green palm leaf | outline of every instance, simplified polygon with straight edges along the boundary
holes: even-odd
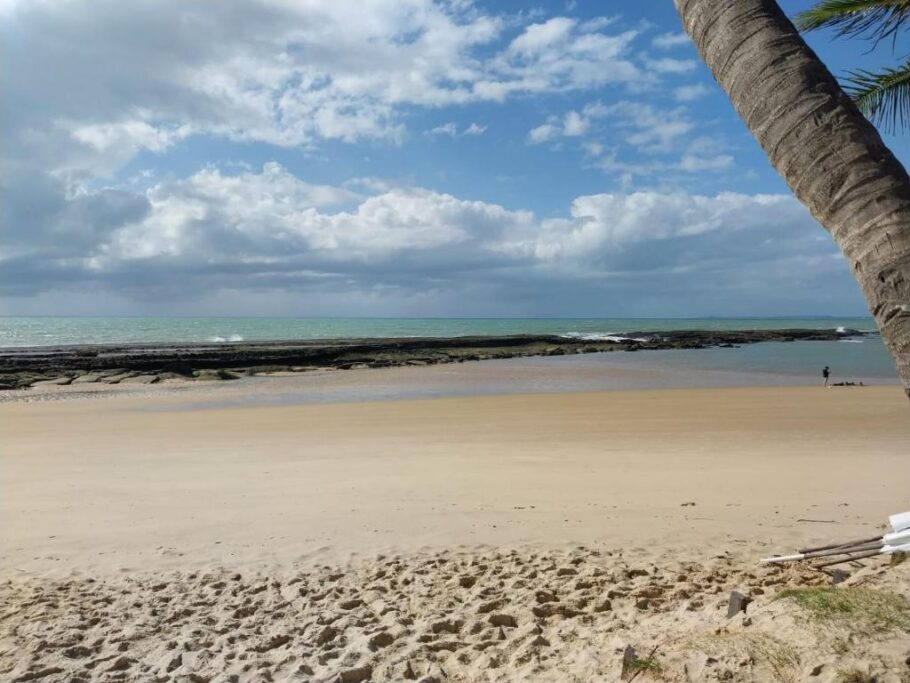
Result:
[[[850,72],[846,90],[862,112],[873,122],[892,132],[901,127],[905,128],[910,127],[910,58],[904,64],[896,68],[885,68],[878,72],[861,70]]]
[[[823,28],[834,28],[839,36],[867,36],[876,42],[889,37],[895,37],[896,33],[910,20],[910,0],[821,0],[816,6],[797,15],[794,21],[800,30],[807,31]]]

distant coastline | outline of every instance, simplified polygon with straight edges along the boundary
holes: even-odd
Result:
[[[0,348],[0,389],[25,389],[36,386],[100,383],[107,384],[153,384],[165,379],[208,380],[229,380],[252,374],[272,372],[305,372],[316,369],[329,368],[338,370],[422,365],[533,356],[545,356],[622,351],[672,350],[729,347],[766,342],[841,341],[860,338],[875,333],[839,327],[824,329],[775,329],[635,331],[596,335],[522,335],[337,339],[287,341],[70,345]]]

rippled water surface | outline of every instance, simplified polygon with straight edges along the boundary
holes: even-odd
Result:
[[[503,318],[460,319],[448,318],[281,318],[149,317],[0,317],[0,347],[106,343],[191,342],[232,342],[262,340],[288,340],[373,337],[451,337],[464,335],[553,334],[597,338],[625,332],[696,329],[709,330],[801,328],[830,329],[840,327],[864,330],[874,329],[875,325],[870,318],[718,318],[696,319],[618,318],[535,318],[531,319]]]

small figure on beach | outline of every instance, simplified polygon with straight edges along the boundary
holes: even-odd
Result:
[[[824,379],[824,386],[828,386],[830,374],[830,370],[829,366],[825,366],[822,371],[822,375]]]

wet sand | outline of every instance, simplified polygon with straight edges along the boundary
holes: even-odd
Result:
[[[2,390],[87,383],[120,384],[152,384],[172,378],[207,381],[232,379],[261,371],[303,372],[320,368],[348,369],[417,366],[520,357],[545,357],[618,351],[666,350],[703,350],[709,348],[731,348],[765,342],[838,343],[842,341],[863,343],[865,337],[876,338],[871,333],[839,328],[833,329],[685,330],[585,336],[533,335],[340,339],[190,343],[102,344],[51,346],[0,347],[0,386]]]
[[[175,377],[149,384],[124,381],[116,384],[100,381],[37,386],[24,391],[0,391],[0,402],[36,402],[61,399],[142,396],[161,398],[164,406],[178,394],[185,407],[212,408],[288,405],[454,397],[660,389],[721,388],[768,386],[819,386],[816,358],[837,358],[834,381],[862,382],[868,385],[899,385],[889,358],[885,370],[855,355],[856,343],[805,341],[793,344],[756,344],[734,349],[721,348],[627,353],[597,353],[551,357],[528,357],[420,366],[337,370],[320,368],[302,372],[263,370],[234,381],[190,381]]]
[[[180,394],[0,405],[4,494],[0,499],[2,576],[49,575],[202,566],[217,562],[259,566],[280,565],[308,558],[337,559],[391,549],[477,545],[597,543],[614,546],[743,544],[760,553],[787,541],[821,539],[833,529],[848,536],[865,533],[907,502],[910,474],[905,462],[910,433],[906,402],[899,388],[762,387],[497,396],[408,401],[204,409]]]

